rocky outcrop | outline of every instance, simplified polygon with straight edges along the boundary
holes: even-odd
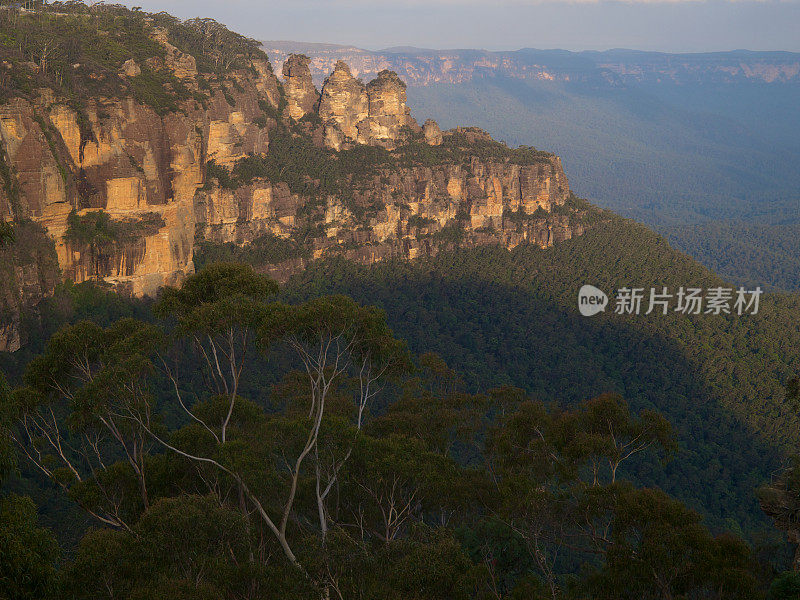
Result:
[[[162,115],[130,98],[92,98],[78,109],[55,97],[51,90],[44,89],[33,99],[15,98],[0,107],[0,144],[17,192],[0,191],[0,217],[20,221],[29,218],[44,226],[54,242],[63,276],[78,282],[98,276],[137,295],[154,295],[164,284],[179,284],[194,268],[192,259],[195,230],[194,207],[195,192],[203,185],[207,160],[229,166],[245,156],[268,152],[269,131],[277,123],[264,117],[263,102],[277,108],[278,84],[268,65],[253,65],[251,70],[230,74],[236,85],[223,84],[210,92],[203,106],[189,99],[180,111]],[[137,233],[136,222],[147,216],[153,222],[163,223],[156,230],[141,228],[141,234],[117,245],[99,262],[94,249],[65,241],[68,216],[74,209],[80,216],[94,210],[104,210],[112,220]],[[166,56],[178,73],[190,80],[197,75],[189,66],[195,64],[176,52]],[[130,60],[125,68],[133,72]]]
[[[287,111],[290,118],[297,120],[314,111],[319,100],[319,95],[313,83],[309,67],[309,58],[304,55],[290,55],[283,66],[284,88],[287,101]]]
[[[366,264],[392,257],[415,258],[455,245],[500,244],[510,248],[526,242],[545,247],[584,232],[581,209],[565,206],[570,200],[569,186],[558,157],[543,154],[521,165],[503,156],[492,159],[469,157],[463,162],[444,161],[434,166],[401,166],[394,164],[373,169],[366,178],[351,182],[348,197],[329,195],[323,199],[291,193],[287,185],[260,180],[234,190],[224,189],[214,182],[198,194],[196,219],[201,225],[197,235],[213,242],[248,243],[265,234],[296,241],[301,231],[308,250],[307,255],[263,267],[273,276],[284,279],[304,268],[308,261],[336,253]],[[471,127],[440,133],[442,142],[468,151],[470,144],[493,143],[486,133]]]
[[[358,144],[370,145],[393,149],[404,142],[412,134],[421,132],[421,128],[411,116],[409,108],[406,104],[406,86],[393,71],[383,71],[365,86],[361,81],[353,76],[347,64],[339,60],[330,75],[326,78],[320,95],[317,112],[324,126],[324,142],[326,146],[337,151]],[[289,106],[299,106],[302,100],[308,105],[307,94],[313,86],[308,68],[308,57],[291,55],[283,67]],[[303,82],[301,86],[298,80],[301,76]],[[293,75],[299,71],[301,75]]]
[[[359,132],[359,125],[366,120],[369,114],[369,102],[364,84],[359,80],[353,77],[348,66],[339,60],[330,76],[326,79],[322,88],[319,110],[319,115],[325,127],[325,142],[327,146],[335,150],[340,150],[345,143],[358,143],[359,139],[363,139]]]
[[[437,123],[431,119],[425,121],[423,128],[423,132],[426,143],[433,146],[441,145],[443,139],[442,132]]]
[[[196,83],[198,73],[195,57],[190,54],[182,52],[168,41],[168,34],[166,29],[161,27],[155,27],[153,30],[153,38],[163,46],[166,51],[164,65],[171,70],[176,77],[191,85]],[[150,59],[151,65],[157,69],[161,66],[159,58]]]
[[[44,298],[51,295],[60,280],[60,274],[58,262],[52,243],[43,227],[30,221],[17,224],[15,228],[15,242],[6,247],[0,246],[0,352],[18,350],[25,341],[25,332],[22,323],[24,318],[35,318],[35,312],[31,310]]]
[[[366,264],[392,256],[415,258],[454,245],[501,244],[510,248],[526,241],[545,247],[584,231],[578,208],[564,208],[571,194],[558,157],[532,150],[516,154],[477,128],[459,128],[445,133],[430,119],[420,129],[406,105],[405,84],[393,73],[385,70],[365,86],[344,63],[337,64],[318,95],[310,81],[307,58],[293,56],[284,66],[286,109],[281,114],[282,92],[268,62],[256,59],[209,86],[186,57],[156,33],[166,50],[166,66],[197,89],[176,111],[161,112],[130,97],[93,98],[78,106],[58,97],[48,88],[0,105],[1,174],[0,217],[20,223],[32,220],[50,249],[50,261],[16,257],[8,274],[0,322],[0,348],[12,349],[20,345],[19,324],[23,307],[46,295],[60,275],[76,282],[100,278],[133,295],[155,295],[162,285],[177,285],[194,270],[195,241],[244,244],[269,234],[298,250],[298,254],[263,269],[281,278],[303,268],[307,261],[337,253]],[[273,178],[241,175],[240,160],[268,156],[273,136],[283,136],[278,148],[326,146],[345,153],[359,143],[382,147],[382,152],[350,154],[341,169],[337,164],[345,155],[319,151],[312,160],[331,162],[314,176],[283,172],[286,168],[307,169],[308,163],[290,163]],[[71,232],[72,223],[99,209],[105,212],[116,237],[96,244]],[[122,77],[137,78],[144,68],[131,59],[122,65]],[[321,173],[335,174],[336,184],[320,182]],[[425,142],[433,148],[419,154],[419,143],[404,145],[406,141]]]
[[[411,132],[416,133],[422,131],[415,120],[411,117],[409,108],[406,104],[406,86],[394,72],[386,70],[380,72],[376,78],[367,84],[366,89],[368,100],[368,114],[366,130],[359,141],[367,144],[381,146],[387,148],[394,148],[404,137],[403,128],[409,128]]]

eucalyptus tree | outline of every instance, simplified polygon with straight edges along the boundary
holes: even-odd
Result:
[[[155,310],[159,315],[176,319],[175,344],[188,339],[195,348],[207,388],[204,397],[191,402],[185,396],[184,379],[192,379],[179,371],[182,361],[158,355],[172,388],[172,401],[187,417],[189,425],[169,435],[160,434],[143,424],[134,413],[130,415],[164,448],[194,464],[223,502],[227,495],[224,478],[236,488],[242,512],[260,521],[292,564],[300,564],[291,542],[313,519],[323,540],[332,518],[327,502],[369,413],[369,406],[388,380],[409,367],[408,353],[403,343],[395,339],[381,311],[360,306],[346,297],[322,297],[296,306],[273,301],[278,286],[246,265],[215,264],[188,278],[181,289],[166,289]],[[262,361],[257,368],[276,368],[267,361],[273,352],[291,356],[303,375],[281,412],[270,415],[238,396],[254,344],[260,349]],[[297,500],[310,482],[314,513],[304,513]],[[345,401],[331,408],[330,399],[337,394]],[[247,419],[237,419],[237,415],[250,411]]]
[[[102,522],[117,527],[129,528],[129,521],[149,505],[146,471],[147,458],[153,442],[148,432],[156,426],[153,403],[148,377],[153,371],[151,357],[162,337],[158,328],[133,319],[123,319],[104,329],[86,321],[62,329],[50,339],[43,354],[31,360],[24,374],[24,385],[14,390],[7,409],[14,424],[10,430],[10,437],[19,452],[44,474],[70,493],[82,507]],[[134,474],[138,490],[132,492],[110,473],[121,468],[113,465],[121,457],[123,466]]]
[[[222,445],[227,439],[228,427],[236,403],[248,353],[253,347],[265,320],[273,322],[284,314],[283,307],[269,301],[278,291],[278,285],[266,276],[257,274],[247,265],[218,263],[209,266],[186,280],[181,288],[165,288],[154,310],[158,316],[173,318],[178,322],[172,337],[176,342],[182,339],[190,340],[203,367],[203,377],[209,394],[227,398],[227,409],[219,423],[206,423],[197,417],[183,396],[180,383],[181,374],[178,370],[184,357],[180,352],[170,360],[165,353],[159,359],[170,382],[181,409],[194,421],[199,423]]]

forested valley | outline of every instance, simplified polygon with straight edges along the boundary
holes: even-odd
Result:
[[[782,432],[796,430],[791,369],[797,337],[796,297],[768,295],[758,316],[607,317],[591,322],[572,308],[577,282],[592,281],[605,290],[629,280],[710,285],[721,280],[638,224],[618,219],[546,251],[535,247],[462,249],[420,261],[397,261],[364,268],[342,260],[319,262],[281,287],[245,264],[210,263],[179,290],[166,288],[158,301],[128,301],[91,283],[61,286],[36,323],[47,342],[3,357],[10,384],[3,387],[4,466],[3,527],[4,581],[17,583],[13,598],[262,598],[310,597],[523,598],[792,598],[799,582],[791,570],[795,531],[796,471],[780,469],[798,441]],[[763,361],[779,355],[786,361],[767,377]],[[46,506],[40,519],[28,494]]]
[[[180,19],[120,5],[0,1],[0,469],[0,600],[490,600],[784,600],[800,598],[800,309],[791,182],[762,146],[752,148],[754,165],[768,167],[762,193],[776,194],[771,219],[755,224],[653,220],[667,238],[573,194],[559,157],[532,146],[509,147],[473,126],[444,131],[434,122],[411,119],[404,82],[387,70],[365,85],[338,63],[325,90],[315,89],[305,56],[293,56],[279,79],[258,41],[234,33],[213,19]],[[742,220],[751,200],[729,198],[750,172],[707,195],[726,153],[698,172],[697,156],[709,152],[689,139],[663,156],[694,186],[691,198],[665,197],[663,180],[623,162],[603,170],[606,180],[648,190],[616,197],[638,218],[659,207],[691,218],[711,209]],[[756,287],[770,282],[755,311],[622,313],[581,316],[575,297],[587,283],[600,290]],[[604,134],[587,145],[583,133],[617,112],[584,111],[587,120],[561,133],[580,140],[586,153],[605,157]],[[686,136],[678,112],[630,139],[636,149],[654,133],[667,144]],[[640,125],[657,112],[657,105],[629,100]],[[494,107],[519,119],[523,113],[507,102]]]

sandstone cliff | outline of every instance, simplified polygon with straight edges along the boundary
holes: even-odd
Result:
[[[51,240],[51,251],[20,252],[20,242],[3,254],[9,263],[0,322],[0,349],[15,349],[19,344],[20,311],[51,291],[58,276],[77,282],[98,278],[132,295],[155,295],[162,285],[177,285],[194,270],[196,247],[230,243],[241,245],[272,239],[285,250],[264,262],[259,267],[283,278],[303,267],[307,260],[338,254],[367,264],[390,256],[413,258],[456,245],[498,243],[511,247],[527,241],[545,247],[584,231],[586,209],[573,200],[558,157],[529,148],[509,149],[478,129],[462,128],[443,133],[432,120],[420,127],[410,115],[403,82],[394,72],[382,71],[366,85],[353,76],[347,64],[337,63],[319,92],[313,86],[307,57],[291,56],[282,67],[284,82],[278,81],[266,57],[246,40],[205,19],[181,24],[159,15],[133,14],[131,28],[145,32],[148,51],[115,58],[104,72],[78,63],[69,66],[93,92],[80,100],[63,94],[44,69],[11,64],[38,87],[14,89],[0,106],[0,218],[17,223],[35,222],[40,240]],[[206,48],[217,39],[227,39],[227,46]],[[109,6],[115,19],[126,9]]]
[[[545,247],[584,232],[588,208],[572,197],[558,157],[532,150],[511,151],[479,130],[465,128],[442,133],[439,146],[429,146],[420,135],[413,142],[394,151],[373,154],[370,169],[340,169],[357,155],[358,147],[330,156],[340,171],[327,171],[322,154],[316,154],[306,139],[309,155],[302,155],[290,166],[301,171],[304,163],[316,165],[292,186],[257,176],[242,185],[225,185],[215,178],[199,192],[195,206],[199,237],[215,244],[256,242],[266,236],[293,241],[300,251],[290,258],[266,262],[262,267],[281,280],[298,271],[309,260],[338,254],[359,262],[370,263],[389,257],[416,258],[458,245],[501,244],[509,248],[525,242]],[[297,147],[303,147],[302,134],[288,132]],[[322,186],[320,173],[329,173],[336,180]]]
[[[170,42],[170,31],[153,18],[135,23],[150,37],[134,39],[135,44],[153,43],[152,56],[138,62],[133,57],[126,59],[117,73],[89,73],[87,80],[102,78],[113,80],[115,95],[99,94],[78,100],[60,94],[56,88],[42,87],[26,93],[21,90],[0,107],[0,157],[6,166],[8,184],[0,188],[0,218],[19,222],[30,219],[44,226],[54,241],[63,276],[77,282],[98,276],[137,295],[152,295],[164,284],[176,284],[193,271],[194,194],[203,183],[207,160],[229,167],[244,156],[267,152],[270,130],[275,127],[280,85],[263,53],[247,54],[239,48],[229,54],[229,67],[222,75],[197,69],[199,59]],[[124,238],[106,242],[101,253],[94,244],[83,244],[66,236],[70,212],[82,215],[101,209],[128,234]],[[155,88],[160,84],[175,93],[169,95]],[[82,64],[71,65],[79,73]],[[38,73],[40,83],[49,81]],[[176,43],[182,38],[172,31]]]
[[[309,65],[310,59],[303,55],[290,55],[283,66],[284,88],[288,102],[287,111],[290,118],[297,120],[314,111],[319,101],[319,95],[312,81]]]
[[[340,60],[336,63],[332,72],[324,81],[321,92],[317,95],[312,80],[308,57],[301,55],[290,55],[283,66],[284,84],[290,118],[298,120],[310,114],[317,115],[324,126],[323,137],[325,145],[337,151],[355,144],[373,145],[391,149],[407,141],[408,133],[415,133],[422,130],[410,114],[410,110],[406,103],[406,86],[394,72],[382,71],[371,81],[365,85],[353,76],[348,65]]]

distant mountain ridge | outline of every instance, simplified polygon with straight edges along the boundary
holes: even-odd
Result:
[[[407,98],[413,116],[433,119],[444,129],[466,124],[477,126],[509,144],[546,148],[560,156],[576,193],[604,207],[647,224],[668,235],[678,246],[734,282],[759,283],[772,289],[798,290],[794,267],[800,260],[800,250],[785,250],[800,219],[800,53],[741,51],[675,54],[620,49],[578,52],[528,49],[503,52],[480,50],[439,50],[399,47],[373,51],[347,46],[293,42],[264,42],[263,46],[274,65],[280,66],[288,52],[308,54],[313,81],[318,87],[337,59],[346,60],[354,76],[368,80],[383,69],[395,70],[408,85]],[[750,258],[732,261],[725,251],[735,242],[737,256]]]
[[[526,48],[514,51],[491,51],[476,49],[451,49],[441,50],[407,47],[396,47],[373,51],[352,46],[285,41],[264,41],[263,47],[272,60],[280,66],[291,53],[303,53],[311,58],[311,70],[315,83],[320,84],[333,68],[337,60],[345,60],[357,77],[371,78],[384,69],[395,70],[409,85],[430,85],[434,83],[464,83],[476,78],[496,75],[543,80],[595,82],[612,86],[628,83],[658,83],[663,82],[684,83],[779,83],[800,84],[800,53],[737,50],[725,52],[674,54],[621,49],[577,52]]]

